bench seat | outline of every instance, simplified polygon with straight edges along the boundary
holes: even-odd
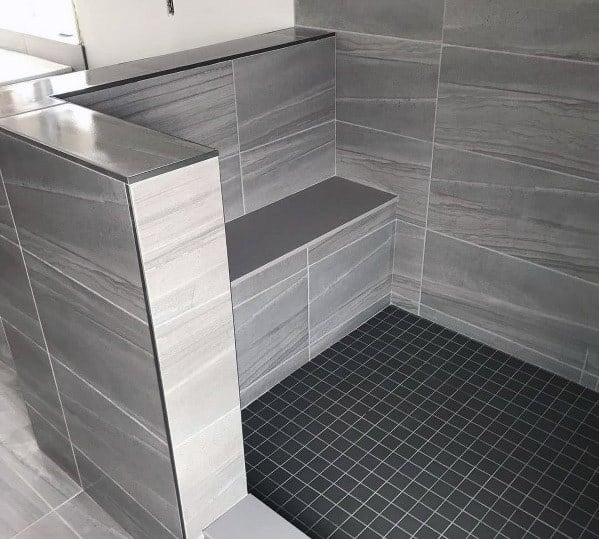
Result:
[[[242,405],[247,405],[303,364],[320,353],[388,304],[390,300],[395,224],[396,196],[340,177],[332,177],[316,185],[227,223],[226,228],[239,377]]]

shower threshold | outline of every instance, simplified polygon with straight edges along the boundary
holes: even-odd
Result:
[[[312,538],[456,538],[477,537],[532,538],[599,537],[599,394],[395,307],[388,307],[247,407],[242,413],[249,491]]]

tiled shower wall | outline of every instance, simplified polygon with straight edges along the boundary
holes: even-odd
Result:
[[[335,165],[335,37],[328,37],[266,52],[71,97],[70,101],[155,130],[216,148],[219,152],[221,179],[225,217],[228,221],[290,195],[334,175]]]
[[[599,110],[599,2],[558,0],[524,3],[518,0],[328,0],[296,0],[296,25],[337,30],[337,174],[399,194],[393,292],[393,302],[592,388],[599,389]]]

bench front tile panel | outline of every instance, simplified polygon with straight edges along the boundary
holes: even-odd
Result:
[[[280,366],[298,356],[303,356],[307,361],[309,340],[308,319],[308,279],[305,248],[304,249],[271,265],[252,275],[232,283],[235,333],[239,379],[242,396],[251,390],[251,386],[277,383],[274,379],[275,373]],[[289,271],[295,271],[296,265],[300,266],[299,270],[290,275]],[[276,282],[272,283],[273,278],[278,273]],[[236,301],[239,296],[244,301]]]
[[[309,296],[310,300],[310,337],[315,343],[320,341],[360,313],[385,298],[388,302],[390,292],[393,250],[394,223],[391,223],[310,266],[309,270],[310,282]]]

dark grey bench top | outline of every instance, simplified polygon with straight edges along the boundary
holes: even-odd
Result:
[[[395,195],[366,186],[338,177],[332,177],[314,186],[229,222],[226,226],[226,231],[230,276],[232,281],[312,241],[378,207],[394,199]]]

